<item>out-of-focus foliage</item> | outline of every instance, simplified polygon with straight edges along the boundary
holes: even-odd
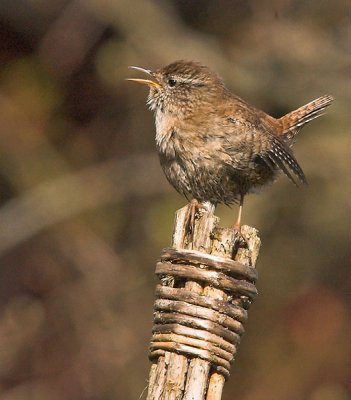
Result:
[[[155,261],[162,247],[170,243],[174,211],[186,202],[166,184],[154,150],[154,120],[145,105],[146,89],[123,80],[136,74],[127,69],[128,64],[155,68],[180,58],[200,60],[220,72],[234,92],[277,117],[323,94],[330,93],[337,99],[326,115],[304,129],[294,150],[309,180],[309,188],[297,190],[283,177],[259,196],[248,197],[243,220],[260,229],[263,245],[258,265],[260,296],[251,310],[246,332],[230,380],[226,385],[223,399],[351,400],[350,258],[351,186],[351,5],[349,0],[322,1],[160,0],[1,0],[0,5],[0,301],[0,397],[4,400],[88,400],[137,399],[146,385],[149,365],[147,358],[148,342],[151,332]],[[237,209],[218,209],[224,226],[233,223]]]

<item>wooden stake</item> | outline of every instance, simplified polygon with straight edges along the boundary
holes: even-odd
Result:
[[[229,309],[234,303],[243,313],[250,303],[250,299],[241,292],[229,298],[228,290],[221,290],[222,284],[228,288],[239,286],[246,282],[227,277],[218,270],[226,268],[223,258],[228,259],[229,269],[233,259],[241,263],[247,270],[255,266],[260,246],[260,241],[254,228],[243,226],[242,233],[248,244],[248,248],[235,248],[238,240],[237,233],[232,229],[218,228],[219,219],[211,212],[203,211],[195,223],[194,231],[191,235],[186,230],[188,207],[177,210],[172,243],[172,248],[176,250],[195,250],[197,257],[199,253],[210,254],[222,258],[221,267],[211,272],[206,264],[195,267],[190,254],[189,263],[183,262],[170,267],[168,262],[157,266],[163,285],[156,292],[167,292],[167,298],[176,300],[155,300],[155,321],[162,324],[162,318],[172,318],[172,311],[179,324],[171,324],[169,319],[163,327],[172,327],[172,333],[163,333],[159,325],[155,325],[150,355],[156,359],[151,367],[147,400],[221,400],[225,378],[224,369],[212,367],[218,356],[226,358],[235,347],[230,343],[220,338],[218,332],[226,332],[217,321],[220,315],[220,322],[230,324],[235,333],[230,333],[230,340],[238,336],[234,331],[240,331],[240,321],[236,323],[228,314],[227,321],[224,312],[226,308],[233,314]],[[206,332],[203,327],[195,334],[194,327],[205,324],[206,319],[202,320],[207,314],[214,333]],[[182,288],[181,302],[172,291],[173,287]],[[183,282],[182,276],[198,277],[200,273],[200,278],[195,280],[187,279]],[[172,275],[162,274],[163,269],[172,271]],[[187,353],[190,347],[194,348],[191,356]],[[211,340],[204,347],[205,340]],[[185,313],[184,319],[179,313]],[[200,279],[202,270],[204,277]],[[203,308],[209,303],[209,308]],[[202,356],[193,356],[198,353]],[[173,349],[169,351],[162,348]],[[223,365],[227,365],[224,359]]]

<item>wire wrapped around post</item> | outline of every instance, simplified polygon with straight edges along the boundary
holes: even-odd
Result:
[[[218,228],[218,219],[211,211],[202,213],[196,220],[194,230],[190,235],[187,229],[188,208],[185,207],[177,212],[174,230],[172,247],[164,249],[156,266],[156,274],[161,281],[156,288],[156,298],[154,306],[154,323],[149,356],[153,363],[150,373],[148,396],[148,400],[173,398],[186,400],[191,399],[220,400],[224,383],[230,374],[230,366],[236,354],[248,315],[248,309],[257,294],[255,284],[257,277],[255,265],[260,245],[260,241],[254,228],[243,226],[242,231],[247,243],[239,247],[238,233],[231,229]]]

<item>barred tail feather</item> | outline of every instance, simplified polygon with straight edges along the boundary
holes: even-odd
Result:
[[[291,140],[298,132],[300,128],[309,122],[316,118],[323,115],[323,110],[331,104],[334,99],[331,95],[324,95],[297,109],[289,113],[282,117],[278,120],[281,124],[281,130],[280,135],[286,139]]]

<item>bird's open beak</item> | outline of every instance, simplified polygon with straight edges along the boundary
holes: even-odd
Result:
[[[161,86],[159,83],[148,79],[130,78],[126,79],[129,81],[132,81],[138,83],[145,84],[151,87],[158,88],[162,87]],[[153,72],[150,70],[145,69],[140,67],[132,66],[128,67],[134,69],[135,69],[143,72],[149,75],[154,76]]]

